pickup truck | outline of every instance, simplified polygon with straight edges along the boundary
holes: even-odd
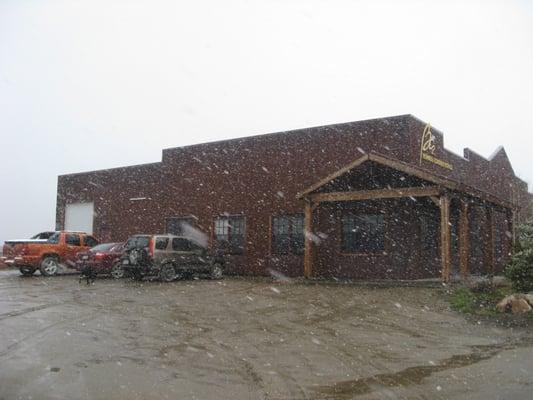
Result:
[[[82,232],[60,231],[55,233],[46,242],[29,242],[23,243],[18,246],[13,258],[14,264],[20,271],[23,275],[28,276],[33,275],[37,268],[43,276],[50,276],[55,275],[59,272],[61,265],[71,268],[75,268],[75,262],[77,254],[97,245],[98,242],[94,237]]]
[[[33,242],[34,243],[42,243],[47,241],[56,231],[48,231],[44,232],[41,232],[33,236],[29,239],[21,239],[5,240],[2,251],[2,255],[0,258],[0,263],[10,266],[14,264],[14,256],[18,251],[22,244]]]

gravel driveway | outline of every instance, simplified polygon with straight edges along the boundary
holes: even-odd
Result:
[[[0,271],[0,399],[225,399],[406,399],[489,398],[528,399],[533,391],[533,342],[526,332],[495,327],[484,322],[468,321],[449,309],[442,289],[416,288],[372,288],[338,284],[310,284],[229,278],[222,281],[195,280],[170,283],[117,281],[98,278],[94,285],[79,284],[76,276],[21,278],[16,271]]]

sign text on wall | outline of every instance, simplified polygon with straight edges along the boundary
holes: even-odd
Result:
[[[421,140],[420,157],[420,164],[424,160],[428,161],[446,169],[453,170],[453,165],[436,157],[435,156],[436,145],[435,142],[435,137],[431,131],[431,127],[430,124],[427,124],[424,129]]]

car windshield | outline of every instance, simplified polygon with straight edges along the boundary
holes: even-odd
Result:
[[[104,251],[108,251],[116,245],[116,243],[104,243],[91,248],[91,251],[100,251],[100,252]]]
[[[148,247],[149,242],[150,238],[149,236],[134,236],[136,237],[131,237],[127,242],[125,247],[129,250],[135,248],[143,248]]]

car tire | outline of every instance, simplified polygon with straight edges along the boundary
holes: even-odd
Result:
[[[163,281],[168,282],[175,280],[177,275],[173,264],[171,263],[166,263],[161,266],[159,274],[159,278]]]
[[[39,270],[43,276],[53,276],[57,274],[59,270],[59,262],[57,258],[53,256],[46,256],[48,257],[44,257],[40,264]]]
[[[124,268],[123,270],[122,265],[120,262],[116,262],[112,267],[110,273],[111,277],[115,279],[121,279],[124,277],[125,273]]]
[[[35,273],[35,269],[33,267],[27,266],[21,266],[19,269],[19,270],[23,276],[31,276]]]
[[[175,272],[175,280],[182,280],[186,278],[186,275],[184,271],[182,270],[177,269]]]
[[[210,278],[214,280],[218,280],[222,279],[224,274],[222,266],[218,264],[214,264],[212,268],[210,274]]]

